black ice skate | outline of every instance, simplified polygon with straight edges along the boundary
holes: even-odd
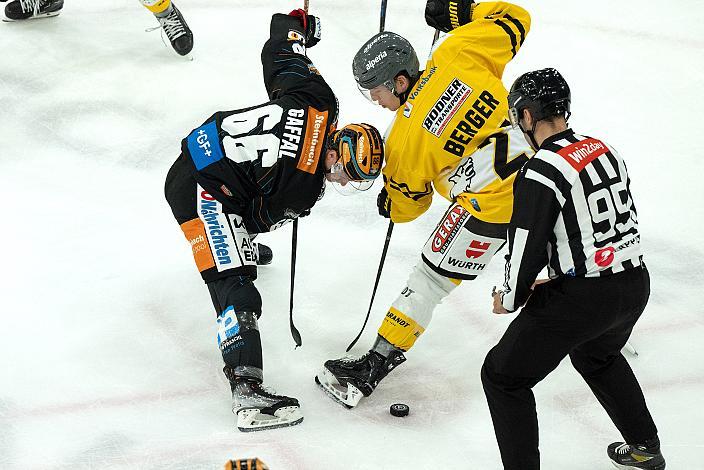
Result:
[[[169,10],[162,16],[155,15],[160,24],[160,26],[166,34],[173,48],[177,54],[184,56],[191,52],[193,45],[193,35],[183,16],[174,3],[172,2]],[[150,28],[149,31],[153,30],[159,28]]]
[[[233,398],[232,409],[237,416],[237,426],[240,431],[247,432],[272,429],[296,425],[303,421],[299,403],[297,399],[280,395],[276,395],[271,391],[265,390],[259,381],[251,379],[240,379],[231,385]]]
[[[648,452],[645,447],[636,446],[632,446],[622,442],[616,442],[608,446],[607,450],[607,454],[614,466],[620,469],[633,469],[664,470],[666,465],[664,458],[660,452],[654,453]]]
[[[323,372],[315,377],[316,383],[332,398],[348,408],[354,408],[363,397],[369,397],[380,381],[392,370],[407,359],[400,350],[392,350],[387,358],[371,349],[367,354],[357,359],[349,359],[345,358],[325,361]]]
[[[271,264],[273,257],[273,253],[272,249],[268,246],[260,243],[252,242],[256,259],[256,263],[258,266],[267,265]]]
[[[50,17],[57,16],[63,7],[63,0],[16,0],[6,4],[5,11],[6,21],[19,21],[29,19],[45,18]]]

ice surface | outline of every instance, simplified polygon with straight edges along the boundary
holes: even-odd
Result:
[[[251,434],[237,433],[215,338],[215,315],[186,245],[163,197],[163,180],[184,135],[214,111],[254,105],[266,100],[259,57],[271,13],[300,7],[298,2],[191,0],[178,3],[195,34],[194,61],[182,60],[160,42],[159,33],[144,33],[156,21],[135,1],[92,2],[67,0],[64,13],[55,19],[0,24],[0,176],[2,271],[0,349],[0,469],[148,468],[217,469],[229,458],[259,456],[275,470],[322,469],[500,468],[498,451],[479,379],[480,364],[512,318],[491,315],[489,291],[502,280],[503,263],[496,259],[484,277],[465,284],[438,308],[432,325],[399,369],[389,376],[371,398],[350,412],[335,404],[316,387],[313,377],[324,360],[341,355],[363,321],[387,224],[375,212],[376,188],[353,198],[330,192],[300,224],[295,317],[305,345],[294,351],[287,327],[290,226],[260,239],[274,248],[274,264],[261,270],[257,284],[265,300],[261,324],[267,384],[301,399],[306,421],[294,428]],[[698,117],[704,106],[704,5],[699,1],[594,1],[524,0],[533,17],[532,33],[504,76],[506,85],[525,70],[556,65],[573,89],[573,127],[581,133],[602,137],[620,150],[628,164],[653,291],[649,306],[631,339],[641,355],[631,361],[660,430],[669,469],[697,468],[704,441],[704,324],[702,302],[703,155]],[[567,360],[536,389],[544,469],[608,469],[604,447],[620,436]],[[391,115],[367,103],[357,92],[350,72],[352,55],[378,26],[378,1],[313,1],[310,9],[323,18],[324,40],[309,54],[340,97],[342,123],[361,119],[385,129]],[[367,350],[388,305],[401,289],[421,247],[447,203],[439,199],[416,223],[397,225],[369,327],[353,353]],[[433,35],[422,19],[423,0],[390,1],[386,28],[409,37],[424,58]],[[402,420],[388,415],[389,404],[407,402],[412,413]]]

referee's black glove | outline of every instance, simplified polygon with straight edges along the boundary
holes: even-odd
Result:
[[[426,4],[425,14],[425,18],[428,25],[443,32],[448,32],[470,22],[471,5],[474,0],[428,0]]]
[[[382,188],[377,198],[377,204],[379,215],[385,218],[391,218],[391,200],[388,195],[386,188]]]

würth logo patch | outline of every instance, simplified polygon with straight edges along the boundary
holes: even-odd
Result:
[[[579,172],[585,168],[590,162],[609,151],[607,146],[602,142],[596,139],[589,138],[560,149],[557,153],[564,158],[575,170]]]
[[[487,252],[491,245],[491,243],[487,242],[481,242],[474,239],[470,244],[468,249],[466,250],[466,254],[467,258],[478,258],[482,256]]]
[[[423,123],[423,127],[435,136],[440,137],[449,122],[473,91],[472,88],[463,82],[455,78],[448,86],[433,106],[426,116]]]

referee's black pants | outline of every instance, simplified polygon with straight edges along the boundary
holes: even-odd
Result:
[[[561,278],[538,286],[522,310],[511,324],[497,345],[487,355],[480,373],[505,470],[535,470],[540,468],[538,445],[538,426],[534,396],[531,389],[557,367],[560,361],[568,355],[627,443],[641,443],[657,435],[656,427],[647,408],[641,388],[629,365],[621,353],[634,325],[644,310],[650,292],[648,272],[645,267],[637,267],[624,272],[601,278]]]

